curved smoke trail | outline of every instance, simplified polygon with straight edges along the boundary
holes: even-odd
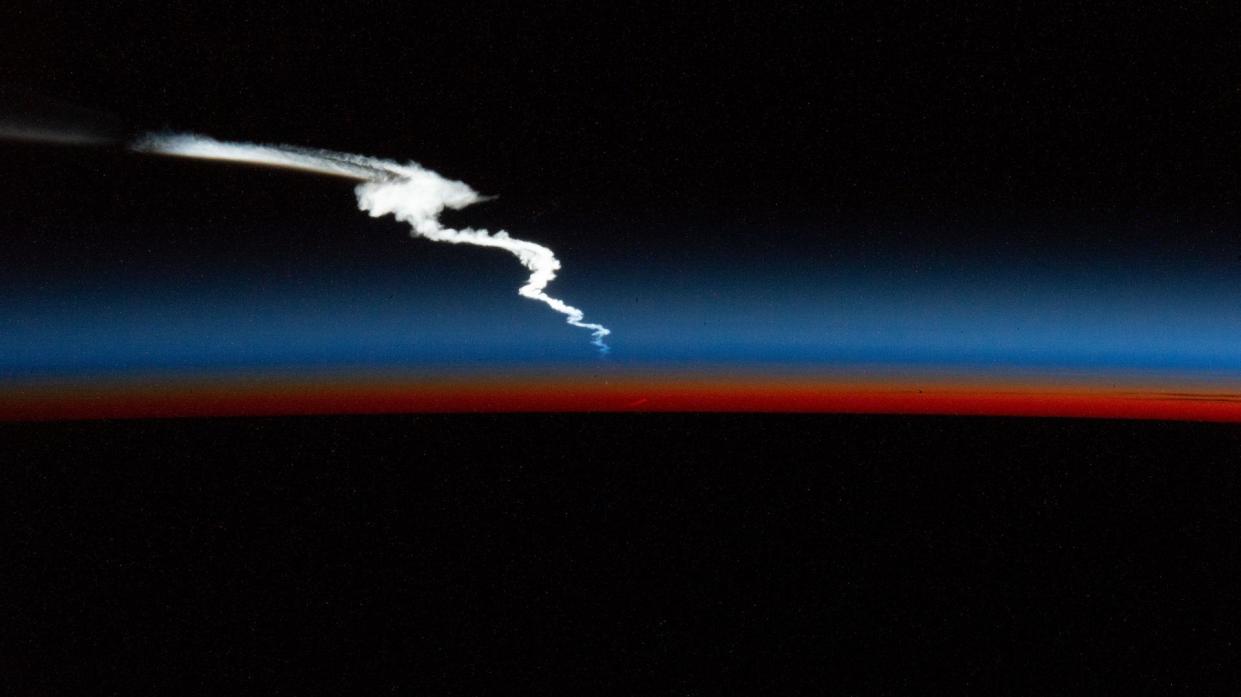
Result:
[[[437,218],[445,208],[457,210],[486,199],[463,182],[448,179],[415,163],[406,164],[351,154],[289,146],[274,146],[224,142],[193,134],[150,134],[130,146],[135,151],[155,154],[248,163],[262,166],[281,167],[358,180],[355,190],[360,208],[374,217],[389,215],[411,226],[413,236],[435,241],[503,249],[514,255],[532,273],[518,292],[524,297],[539,301],[565,316],[568,324],[591,331],[593,344],[605,355],[610,349],[603,339],[612,332],[602,325],[585,322],[583,311],[545,293],[545,289],[562,266],[551,249],[533,242],[512,237],[503,229],[492,234],[486,230],[466,228],[460,230],[444,227]]]

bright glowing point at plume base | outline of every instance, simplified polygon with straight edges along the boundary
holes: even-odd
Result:
[[[360,208],[374,217],[389,215],[411,226],[413,236],[440,242],[498,248],[513,254],[532,274],[518,292],[524,297],[539,301],[565,316],[568,324],[591,331],[594,343],[603,354],[610,349],[603,339],[612,332],[601,324],[584,322],[584,312],[546,293],[545,289],[562,266],[551,249],[533,242],[512,237],[504,229],[494,233],[481,229],[454,229],[443,226],[437,218],[445,208],[457,210],[487,199],[463,182],[448,179],[415,163],[400,164],[395,162],[351,154],[281,145],[277,146],[222,142],[204,136],[189,134],[150,134],[131,145],[134,151],[154,154],[245,163],[270,167],[281,167],[358,180],[355,190]]]

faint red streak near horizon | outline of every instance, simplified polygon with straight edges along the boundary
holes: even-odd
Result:
[[[656,412],[721,412],[962,415],[1183,420],[1241,422],[1241,389],[1189,389],[1098,381],[1080,384],[1043,384],[1034,382],[861,379],[753,376],[629,376],[602,381],[573,376],[515,378],[482,376],[464,378],[350,377],[303,379],[286,377],[207,379],[181,378],[0,386],[0,420],[35,420],[337,414],[425,413]]]

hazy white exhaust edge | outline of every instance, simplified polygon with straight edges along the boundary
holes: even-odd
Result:
[[[389,214],[411,226],[413,236],[435,241],[498,248],[512,253],[532,273],[518,292],[522,296],[542,302],[565,316],[568,324],[591,331],[593,344],[604,354],[610,350],[604,339],[612,332],[602,325],[585,322],[582,311],[544,292],[561,266],[551,249],[536,243],[512,237],[504,230],[493,233],[479,229],[455,229],[444,227],[439,221],[439,214],[446,208],[459,209],[486,199],[464,183],[448,179],[415,163],[400,164],[395,162],[351,154],[281,145],[276,146],[223,142],[195,134],[149,134],[130,146],[135,151],[154,154],[238,162],[270,167],[281,167],[358,180],[355,191],[360,209],[375,217]]]

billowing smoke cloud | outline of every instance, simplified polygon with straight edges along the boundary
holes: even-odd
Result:
[[[581,310],[547,294],[545,290],[561,266],[551,249],[536,243],[512,237],[504,230],[493,233],[479,229],[454,229],[443,226],[438,218],[445,208],[457,210],[486,199],[463,182],[450,180],[415,163],[402,164],[370,157],[288,146],[272,146],[223,142],[203,136],[188,134],[164,135],[152,134],[131,145],[136,151],[156,154],[247,163],[263,166],[281,167],[358,180],[355,190],[360,208],[374,217],[391,215],[411,226],[413,236],[435,241],[498,248],[512,253],[532,273],[518,292],[522,296],[542,302],[565,316],[568,324],[591,331],[593,342],[603,354],[609,350],[604,338],[612,332],[602,325],[586,322]]]

